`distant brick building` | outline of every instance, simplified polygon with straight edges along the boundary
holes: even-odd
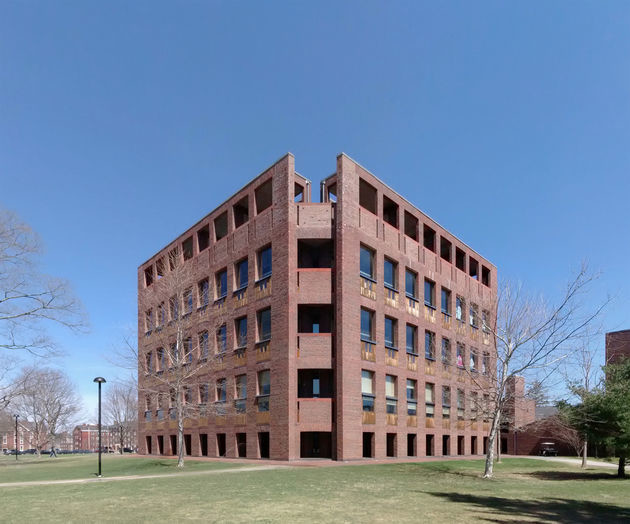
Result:
[[[94,452],[98,451],[99,441],[98,424],[83,424],[75,427],[72,434],[73,444],[73,450],[93,451]],[[101,435],[102,443],[102,447],[107,450],[112,449],[117,450],[119,447],[116,429],[109,426],[102,426],[102,431]]]
[[[497,268],[346,155],[338,155],[336,172],[320,183],[321,202],[311,202],[311,182],[294,171],[294,157],[289,153],[138,268],[138,357],[151,365],[151,373],[169,373],[169,363],[155,333],[169,334],[169,318],[183,311],[190,319],[189,338],[195,346],[190,365],[209,355],[220,363],[201,386],[185,398],[187,404],[237,405],[235,414],[206,416],[186,420],[184,444],[188,455],[264,458],[290,460],[302,457],[328,457],[339,460],[432,455],[472,455],[484,453],[489,422],[481,413],[489,400],[470,377],[489,388],[488,372],[496,366],[491,341],[482,324],[489,319],[497,292]],[[139,448],[143,453],[168,455],[177,453],[175,421],[163,415],[172,406],[173,398],[165,406],[145,390],[152,377],[139,373]],[[171,301],[170,308],[150,301],[169,277],[168,256],[175,251],[194,273],[189,291]],[[207,332],[218,332],[216,339],[208,340]]]
[[[17,447],[16,444],[16,435],[14,421],[10,424],[3,424],[2,431],[0,435],[2,450],[11,450],[16,448],[20,451],[31,449],[36,447],[36,440],[34,437],[33,427],[32,423],[18,419],[18,426]]]
[[[606,333],[605,343],[606,345],[606,364],[615,364],[626,358],[630,358],[630,330],[623,330],[619,331]]]

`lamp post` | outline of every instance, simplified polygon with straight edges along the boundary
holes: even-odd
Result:
[[[107,381],[102,377],[97,377],[92,381],[98,384],[98,432],[99,438],[98,461],[98,477],[102,477],[101,470],[101,464],[102,442],[101,414],[101,385]]]
[[[15,443],[14,441],[15,446],[16,458],[16,462],[18,459],[18,420],[19,416],[20,415],[16,414],[14,415],[15,419]]]

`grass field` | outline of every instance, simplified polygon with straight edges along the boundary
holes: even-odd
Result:
[[[188,461],[186,470],[200,473],[174,475],[167,478],[129,480],[84,484],[6,487],[0,489],[2,522],[84,522],[88,521],[147,522],[177,522],[189,519],[209,521],[354,522],[414,522],[425,521],[459,523],[475,521],[496,522],[630,522],[630,480],[617,480],[614,470],[593,469],[583,472],[571,465],[525,459],[506,459],[496,467],[496,480],[482,481],[479,477],[482,466],[481,461],[464,461],[320,467],[297,467],[255,471],[236,471],[231,463],[203,463]],[[58,468],[65,479],[90,469],[79,457],[74,465],[61,462],[78,458],[60,458],[51,468],[35,461],[16,467],[3,460],[0,467],[2,481],[19,479],[11,473],[22,466],[21,478],[30,480],[45,473],[51,479]],[[175,470],[174,461],[133,458],[106,458],[110,473],[148,474]],[[201,473],[204,468],[214,469],[215,473]],[[33,475],[23,472],[32,467]],[[224,474],[216,468],[228,468]]]

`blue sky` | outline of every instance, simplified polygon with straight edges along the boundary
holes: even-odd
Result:
[[[114,377],[119,371],[103,360],[136,322],[136,267],[287,151],[295,153],[297,171],[316,182],[333,172],[337,153],[346,152],[497,265],[501,276],[516,278],[553,299],[583,258],[603,274],[590,300],[597,301],[610,292],[618,298],[605,317],[606,330],[630,328],[630,285],[627,272],[630,255],[630,5],[626,2],[209,2],[4,2],[0,6],[0,205],[15,211],[41,235],[47,249],[43,261],[45,271],[71,280],[91,319],[91,333],[79,336],[53,330],[67,357],[54,363],[67,368],[92,412],[95,396],[94,376]]]

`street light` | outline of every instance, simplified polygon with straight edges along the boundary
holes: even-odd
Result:
[[[98,477],[102,477],[101,472],[101,462],[102,442],[101,419],[101,385],[107,381],[102,377],[97,377],[92,381],[98,384],[98,432],[99,438],[98,461]]]
[[[18,459],[18,419],[19,415],[15,413],[14,418],[15,416],[15,443],[14,441],[15,446],[16,458],[16,462]]]

